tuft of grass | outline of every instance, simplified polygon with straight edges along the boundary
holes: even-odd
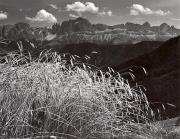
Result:
[[[0,70],[0,132],[1,138],[41,138],[39,137],[50,138],[85,139],[97,138],[102,139],[124,138],[131,139],[155,139],[162,135],[154,134],[158,132],[149,122],[152,122],[153,112],[149,106],[146,96],[138,87],[132,88],[129,85],[120,75],[116,78],[110,75],[106,78],[104,73],[100,71],[101,76],[98,76],[96,71],[90,70],[87,69],[88,65],[77,66],[75,58],[72,57],[68,60],[62,56],[49,51],[41,53],[39,57],[35,59],[30,56],[25,56],[12,53],[3,58],[4,64],[1,65]]]

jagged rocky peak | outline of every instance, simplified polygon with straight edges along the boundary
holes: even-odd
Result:
[[[14,25],[6,24],[8,25],[4,25],[2,28],[2,36],[3,38],[7,38],[8,34],[8,33],[13,26]]]
[[[51,29],[51,33],[53,34],[57,34],[55,33],[59,34],[60,33],[61,25],[57,23],[55,23],[52,27]]]
[[[30,25],[27,23],[21,22],[19,22],[15,24],[14,27],[14,28],[21,29],[30,28]]]
[[[87,19],[80,17],[78,18],[77,18],[74,20],[72,20],[64,21],[61,26],[60,34],[68,33],[77,32],[89,31],[93,31],[94,30],[92,25]]]
[[[20,23],[16,23],[8,32],[8,38],[12,40],[25,39],[31,39],[32,37],[32,31],[29,24],[28,23],[18,22]]]
[[[150,23],[149,22],[145,22],[142,26],[143,27],[146,29],[150,29],[151,27]]]
[[[170,27],[167,23],[163,23],[159,26],[162,27]]]
[[[162,23],[159,28],[160,28],[160,31],[163,32],[167,32],[171,27],[166,23]]]
[[[130,23],[132,22],[128,22],[125,24],[125,28],[128,30],[133,31],[137,31],[141,30],[141,25],[140,24]]]
[[[103,31],[109,28],[109,26],[105,24],[101,24],[100,23],[96,24],[93,24],[93,26],[94,30],[99,31]]]

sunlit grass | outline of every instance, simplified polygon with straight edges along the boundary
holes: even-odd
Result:
[[[151,125],[152,120],[154,114],[150,107],[145,94],[141,90],[138,86],[131,88],[127,82],[120,76],[116,78],[112,76],[105,77],[104,73],[99,70],[100,76],[95,71],[84,64],[81,66],[76,66],[76,62],[77,62],[73,56],[68,60],[56,53],[49,52],[45,52],[35,59],[30,56],[25,56],[13,53],[3,58],[4,64],[1,65],[0,70],[0,132],[1,138],[29,138],[48,137],[74,139],[78,138],[83,139],[98,138],[96,139],[117,138],[121,138],[125,137],[141,139],[158,139],[162,136],[161,132],[156,127]]]

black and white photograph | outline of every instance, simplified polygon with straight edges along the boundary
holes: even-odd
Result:
[[[0,0],[0,139],[180,139],[180,0]]]

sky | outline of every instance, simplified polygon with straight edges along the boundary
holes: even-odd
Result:
[[[128,22],[138,23],[141,24],[147,21],[153,25],[159,25],[164,22],[170,25],[174,25],[175,27],[180,28],[180,0],[87,0],[28,0],[0,0],[0,25],[7,24],[13,24],[19,22],[26,22],[34,26],[50,26],[56,23],[61,23],[65,20],[74,19],[78,17],[82,17],[87,18],[90,22],[95,23],[101,23],[111,25],[120,24]]]

